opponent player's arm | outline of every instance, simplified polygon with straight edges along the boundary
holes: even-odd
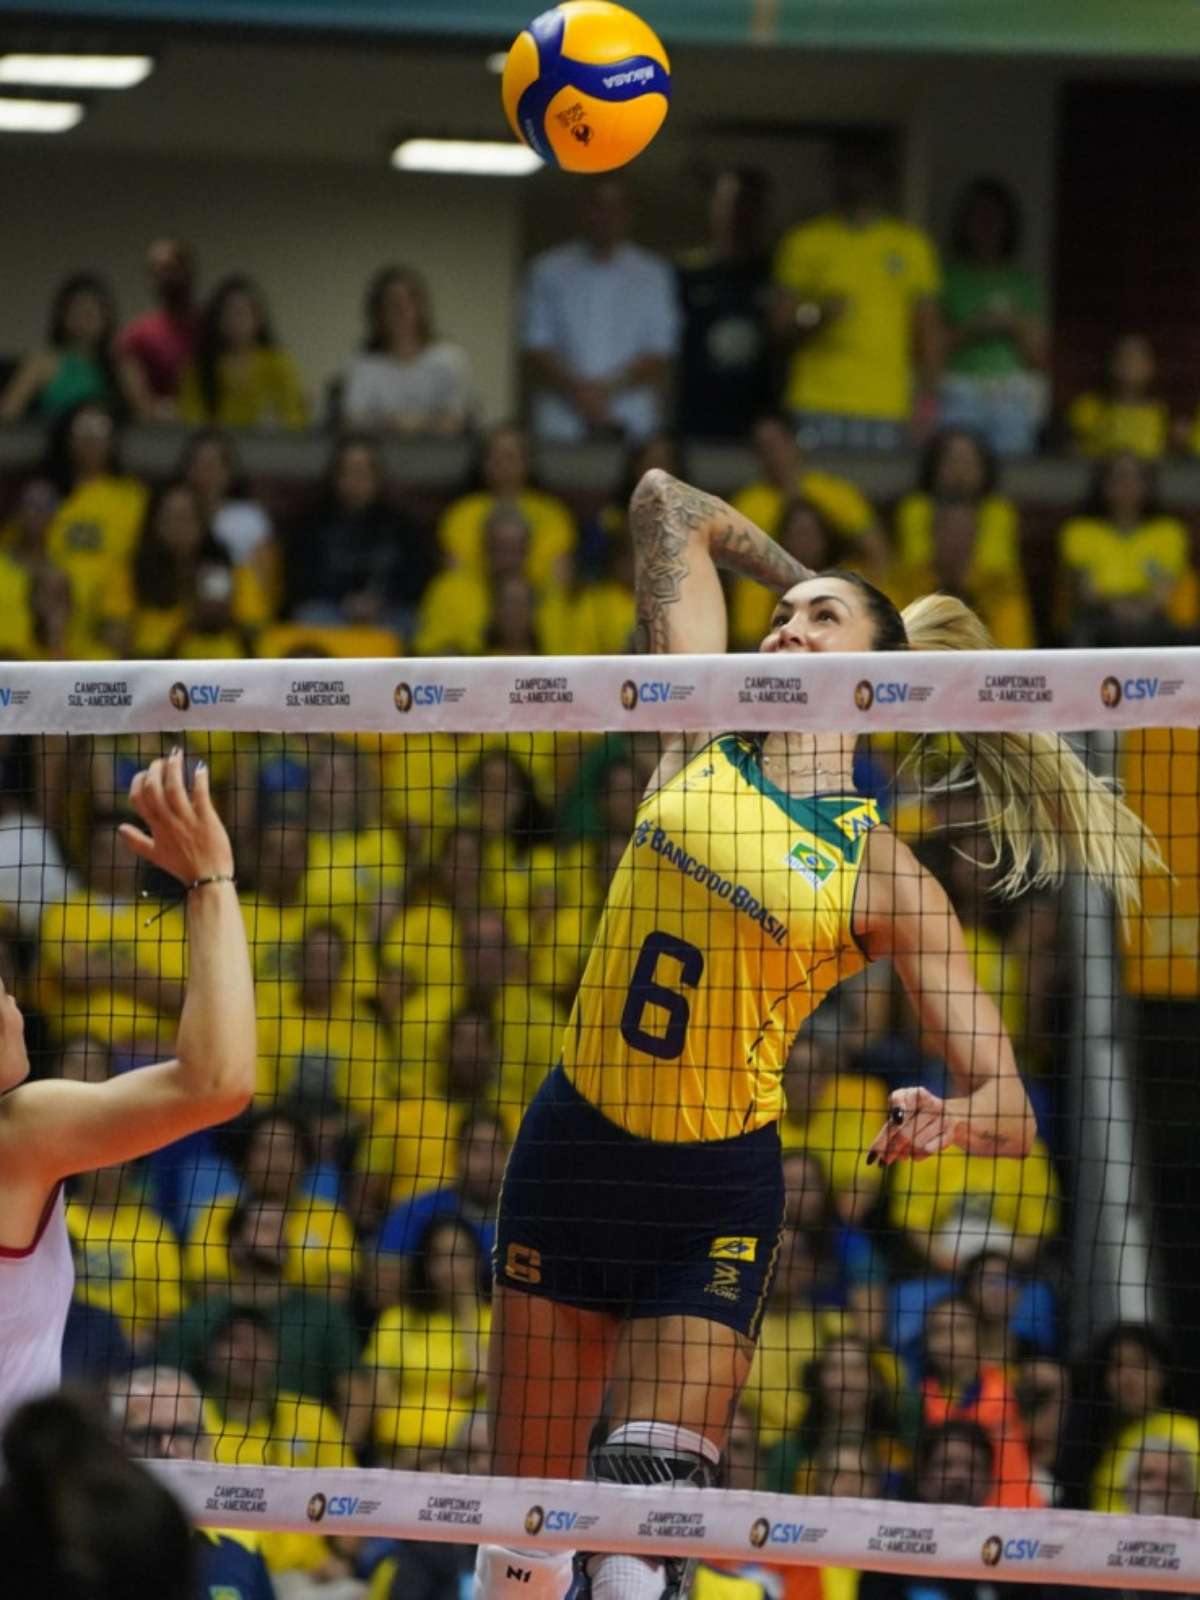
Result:
[[[870,1156],[886,1164],[906,1156],[920,1160],[951,1144],[971,1153],[1023,1157],[1031,1152],[1036,1131],[1035,1119],[1017,1068],[1012,1046],[995,1003],[979,986],[956,913],[940,884],[922,867],[910,849],[886,829],[870,836],[856,902],[855,932],[871,959],[890,959],[916,1010],[923,1042],[947,1063],[959,1094],[943,1100],[923,1088],[903,1088],[891,1096],[891,1120],[871,1144]]]
[[[813,574],[755,525],[721,499],[686,484],[660,469],[651,469],[639,482],[630,501],[630,526],[634,546],[637,619],[637,647],[640,653],[671,654],[722,653],[727,646],[727,613],[717,569],[723,567],[760,583],[778,595]]]
[[[126,824],[121,833],[133,850],[187,885],[208,878],[218,879],[188,893],[189,973],[177,1037],[175,1060],[125,1073],[100,1085],[56,1080],[25,1084],[0,1101],[0,1163],[9,1177],[51,1182],[75,1172],[132,1160],[201,1128],[235,1117],[249,1102],[255,1086],[256,1026],[252,976],[245,931],[232,878],[233,862],[229,838],[210,799],[207,770],[199,769],[190,795],[184,781],[182,754],[178,753],[136,776],[130,793],[133,806],[149,832]],[[20,1046],[21,1017],[10,999],[0,1005],[0,1051]]]

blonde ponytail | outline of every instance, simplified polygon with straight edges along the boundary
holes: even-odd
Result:
[[[1111,781],[1094,774],[1066,740],[1058,734],[1003,732],[954,735],[965,754],[933,787],[940,792],[974,786],[984,802],[984,823],[996,848],[996,863],[1004,869],[997,889],[1008,899],[1028,888],[1058,886],[1069,871],[1081,871],[1108,890],[1123,914],[1137,908],[1141,875],[1148,870],[1167,871],[1154,838]],[[980,618],[960,600],[944,593],[918,598],[901,613],[911,650],[984,650],[996,647]]]

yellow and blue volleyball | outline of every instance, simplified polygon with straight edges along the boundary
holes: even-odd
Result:
[[[573,172],[598,173],[621,167],[635,157],[651,142],[667,115],[670,92],[670,63],[655,32],[630,10],[606,0],[564,0],[532,21],[516,39],[507,57],[502,82],[503,105],[513,132],[548,164]]]

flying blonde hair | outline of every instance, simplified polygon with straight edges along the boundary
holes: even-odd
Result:
[[[1147,871],[1167,872],[1156,839],[1122,797],[1116,783],[1093,773],[1065,738],[1057,734],[1002,731],[954,735],[964,754],[926,793],[974,788],[983,799],[985,825],[996,851],[994,864],[1006,868],[996,887],[1008,899],[1027,889],[1059,886],[1068,872],[1082,872],[1109,891],[1123,915],[1138,908],[1142,876]],[[917,599],[900,613],[911,651],[971,651],[997,648],[979,617],[959,599],[941,592]],[[921,739],[916,754],[929,750],[927,738]]]

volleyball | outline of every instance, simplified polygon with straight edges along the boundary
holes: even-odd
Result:
[[[670,67],[666,52],[654,31],[630,10],[606,0],[565,0],[534,19],[518,36],[508,54],[502,81],[502,100],[512,131],[548,164],[573,172],[598,173],[624,166],[646,148],[666,118],[670,93]]]

